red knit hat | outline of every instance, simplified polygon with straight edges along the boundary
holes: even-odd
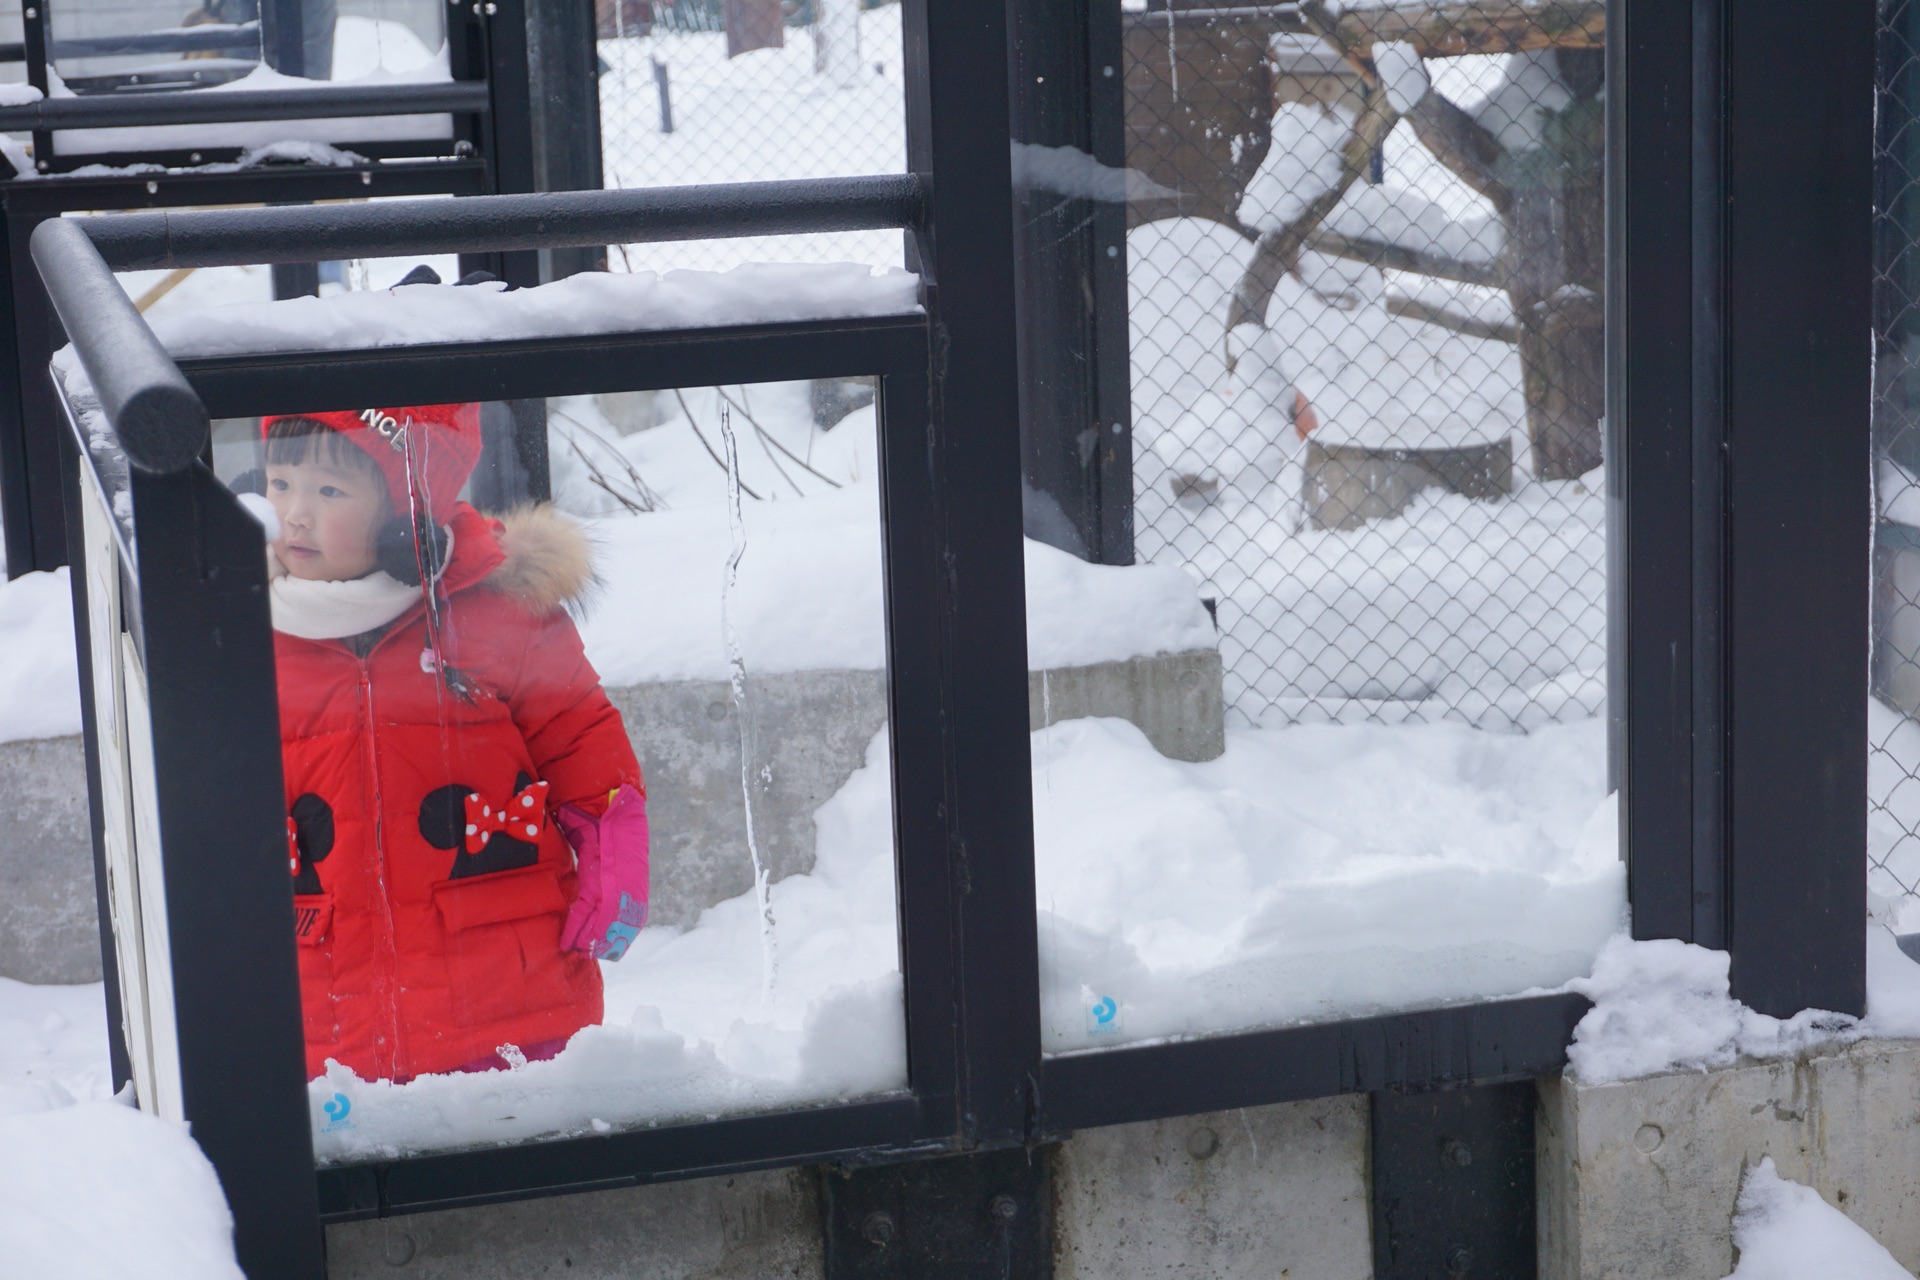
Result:
[[[435,524],[447,521],[460,491],[479,459],[482,448],[479,403],[465,403],[278,415],[263,417],[261,427],[263,440],[276,422],[296,419],[314,421],[340,433],[369,456],[384,475],[394,511],[402,516],[422,500]],[[414,495],[410,495],[409,455],[415,475]]]

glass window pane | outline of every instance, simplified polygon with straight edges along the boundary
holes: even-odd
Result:
[[[1027,391],[1029,641],[1036,686],[1033,755],[1045,1049],[1061,1052],[1513,995],[1584,973],[1600,943],[1625,922],[1624,879],[1606,770],[1602,285],[1603,50],[1579,46],[1460,58],[1441,48],[1376,45],[1360,10],[1322,39],[1283,10],[1180,10],[1123,12],[1118,79],[1028,38],[1017,54],[1016,156]],[[1085,77],[1094,107],[1079,136],[1034,101],[1053,75]],[[1346,54],[1370,55],[1385,88],[1364,80]],[[1072,358],[1091,371],[1079,387],[1056,374]]]
[[[875,411],[872,380],[833,380],[221,421],[215,429],[216,468],[237,490],[260,491],[278,521],[273,596],[293,877],[316,1147],[323,1162],[535,1138],[848,1099],[907,1085],[895,904]],[[555,503],[527,505],[530,476],[549,460]]]

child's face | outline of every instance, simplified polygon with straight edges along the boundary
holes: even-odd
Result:
[[[376,566],[376,533],[388,507],[383,480],[370,470],[334,466],[318,459],[296,464],[270,464],[266,467],[267,495],[281,523],[281,536],[272,546],[291,578],[338,581],[363,577]]]

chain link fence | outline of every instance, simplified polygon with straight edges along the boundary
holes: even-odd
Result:
[[[1331,17],[1323,7],[1157,8],[1124,14],[1126,160],[1150,195],[1129,205],[1129,268],[1138,558],[1186,565],[1216,604],[1231,712],[1244,724],[1463,721],[1512,729],[1593,716],[1604,708],[1605,566],[1602,459],[1603,5],[1571,2],[1490,10],[1470,3],[1371,8]]]
[[[905,103],[899,0],[876,5],[855,0],[598,0],[603,167],[607,186],[619,188],[894,173],[905,167]],[[689,267],[716,271],[752,260],[867,262],[879,266],[900,266],[903,240],[898,232],[873,232],[615,247],[609,261],[614,271]]]
[[[1872,914],[1898,934],[1920,932],[1920,725],[1914,718],[1920,714],[1920,253],[1920,122],[1920,7],[1906,0],[1881,4],[1876,155],[1876,383],[1873,403],[1878,511],[1875,558],[1873,698],[1869,706],[1869,891]]]

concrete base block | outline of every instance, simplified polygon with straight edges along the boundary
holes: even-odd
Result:
[[[1206,1277],[1210,1280],[1369,1280],[1372,1274],[1369,1186],[1367,1179],[1368,1116],[1366,1095],[1348,1096],[1080,1132],[1057,1150],[1053,1169],[1056,1280],[1156,1280],[1171,1276]]]
[[[1367,1098],[1357,1095],[1087,1131],[1074,1136],[1051,1153],[1056,1280],[1159,1280],[1170,1275],[1239,1280],[1370,1280],[1372,1270],[1367,1164]],[[363,1280],[396,1275],[428,1280],[522,1280],[527,1277],[722,1280],[811,1280],[824,1274],[818,1174],[809,1170],[782,1170],[338,1225],[327,1230],[329,1280]]]
[[[679,681],[611,688],[607,691],[623,717],[647,781],[652,844],[650,921],[676,926],[691,925],[704,908],[753,889],[753,869],[748,852],[742,782],[740,722],[726,681]],[[816,836],[813,815],[863,763],[868,744],[887,720],[886,680],[883,672],[839,670],[756,675],[749,680],[747,708],[756,743],[754,842],[774,881],[813,868]]]
[[[814,1280],[824,1274],[815,1177],[810,1170],[777,1170],[336,1225],[327,1229],[328,1280],[367,1280],[406,1277],[416,1280],[521,1280],[563,1276],[571,1280]]]
[[[1744,1169],[1770,1155],[1783,1177],[1812,1186],[1882,1243],[1909,1270],[1920,1268],[1920,1041],[1876,1041],[1809,1058],[1596,1086],[1560,1079],[1543,1080],[1538,1124],[1541,1280],[1720,1280],[1734,1270],[1731,1219]]]
[[[704,908],[752,889],[742,792],[740,723],[727,682],[678,681],[609,688],[609,696],[622,713],[648,782],[653,847],[651,920],[667,925],[690,925]],[[83,753],[79,738],[0,744],[0,796],[25,820],[0,833],[0,976],[35,982],[84,982],[100,978]],[[755,675],[749,683],[747,707],[755,742],[755,844],[775,880],[812,870],[815,846],[814,814],[864,762],[869,743],[887,720],[887,679],[881,671],[832,670]],[[1128,719],[1166,756],[1185,760],[1209,760],[1225,750],[1222,669],[1218,651],[1204,650],[1033,673],[1029,689],[1032,728],[1071,718],[1110,716]]]
[[[1098,716],[1126,719],[1140,728],[1158,752],[1172,759],[1198,762],[1218,758],[1225,750],[1223,668],[1218,650],[1203,650],[1030,673],[1030,722],[1034,730],[1067,720]]]
[[[101,971],[83,743],[76,737],[0,744],[0,793],[11,821],[0,825],[0,944],[0,975],[25,982],[66,984],[98,981]]]
[[[1432,449],[1383,449],[1346,445],[1325,445],[1309,438],[1303,478],[1305,511],[1313,529],[1349,529],[1402,512],[1422,489],[1437,487],[1475,499],[1502,497],[1512,493],[1512,452],[1510,439],[1478,446]]]

